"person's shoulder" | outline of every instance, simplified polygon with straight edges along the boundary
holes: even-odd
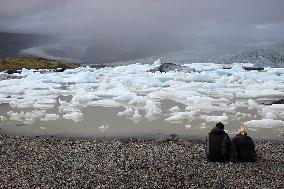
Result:
[[[232,140],[235,141],[239,140],[240,139],[240,135],[238,134],[234,136]]]
[[[251,137],[247,135],[246,136],[247,140],[253,141]]]

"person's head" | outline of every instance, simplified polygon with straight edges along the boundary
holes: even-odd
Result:
[[[241,125],[240,129],[239,130],[240,135],[241,134],[245,134],[246,133],[246,129],[245,126]]]
[[[216,127],[223,130],[224,128],[224,127],[223,123],[219,122],[216,124]]]

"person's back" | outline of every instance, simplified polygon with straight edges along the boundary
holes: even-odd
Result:
[[[244,129],[244,127],[241,127],[240,133],[235,136],[232,140],[231,145],[231,160],[234,161],[248,162],[252,162],[256,161],[256,155],[255,146],[253,140],[247,134]]]
[[[229,136],[225,133],[223,124],[219,122],[215,125],[217,126],[213,128],[209,134],[208,140],[207,143],[207,158],[209,161],[216,162],[221,162],[226,161],[229,159],[230,149],[230,141]]]

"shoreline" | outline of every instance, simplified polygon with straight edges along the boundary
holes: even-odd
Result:
[[[194,188],[235,188],[241,186],[245,188],[283,188],[284,184],[283,178],[284,166],[284,144],[270,141],[255,141],[258,158],[257,162],[253,163],[235,163],[233,164],[208,162],[206,158],[204,141],[200,140],[175,140],[163,141],[132,139],[110,139],[106,140],[98,139],[87,139],[81,140],[69,138],[57,138],[27,137],[11,136],[0,134],[0,143],[1,155],[0,162],[2,166],[0,170],[0,188],[78,188]]]
[[[127,135],[105,136],[81,136],[59,135],[19,135],[15,134],[3,133],[0,132],[0,136],[10,137],[32,139],[44,139],[75,140],[80,140],[84,141],[91,140],[107,140],[105,141],[112,140],[131,140],[152,141],[158,141],[156,142],[167,140],[171,138],[170,135],[174,135],[178,138],[174,139],[177,141],[180,140],[185,141],[183,140],[192,141],[201,141],[205,142],[207,137],[208,137],[208,133],[205,134],[207,135],[178,135],[174,133],[169,134],[169,133],[158,134],[146,135],[148,134],[142,135],[144,134],[138,135]],[[284,143],[284,137],[283,139],[263,138],[256,138],[252,137],[253,141],[258,142],[267,142],[280,143]],[[232,139],[234,135],[233,136],[229,134],[230,139]]]

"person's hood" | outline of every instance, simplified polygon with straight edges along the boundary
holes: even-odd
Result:
[[[246,137],[247,135],[247,133],[239,133],[235,136],[240,137]]]
[[[217,127],[214,127],[211,131],[211,133],[218,134],[225,134],[225,131],[224,130]]]

